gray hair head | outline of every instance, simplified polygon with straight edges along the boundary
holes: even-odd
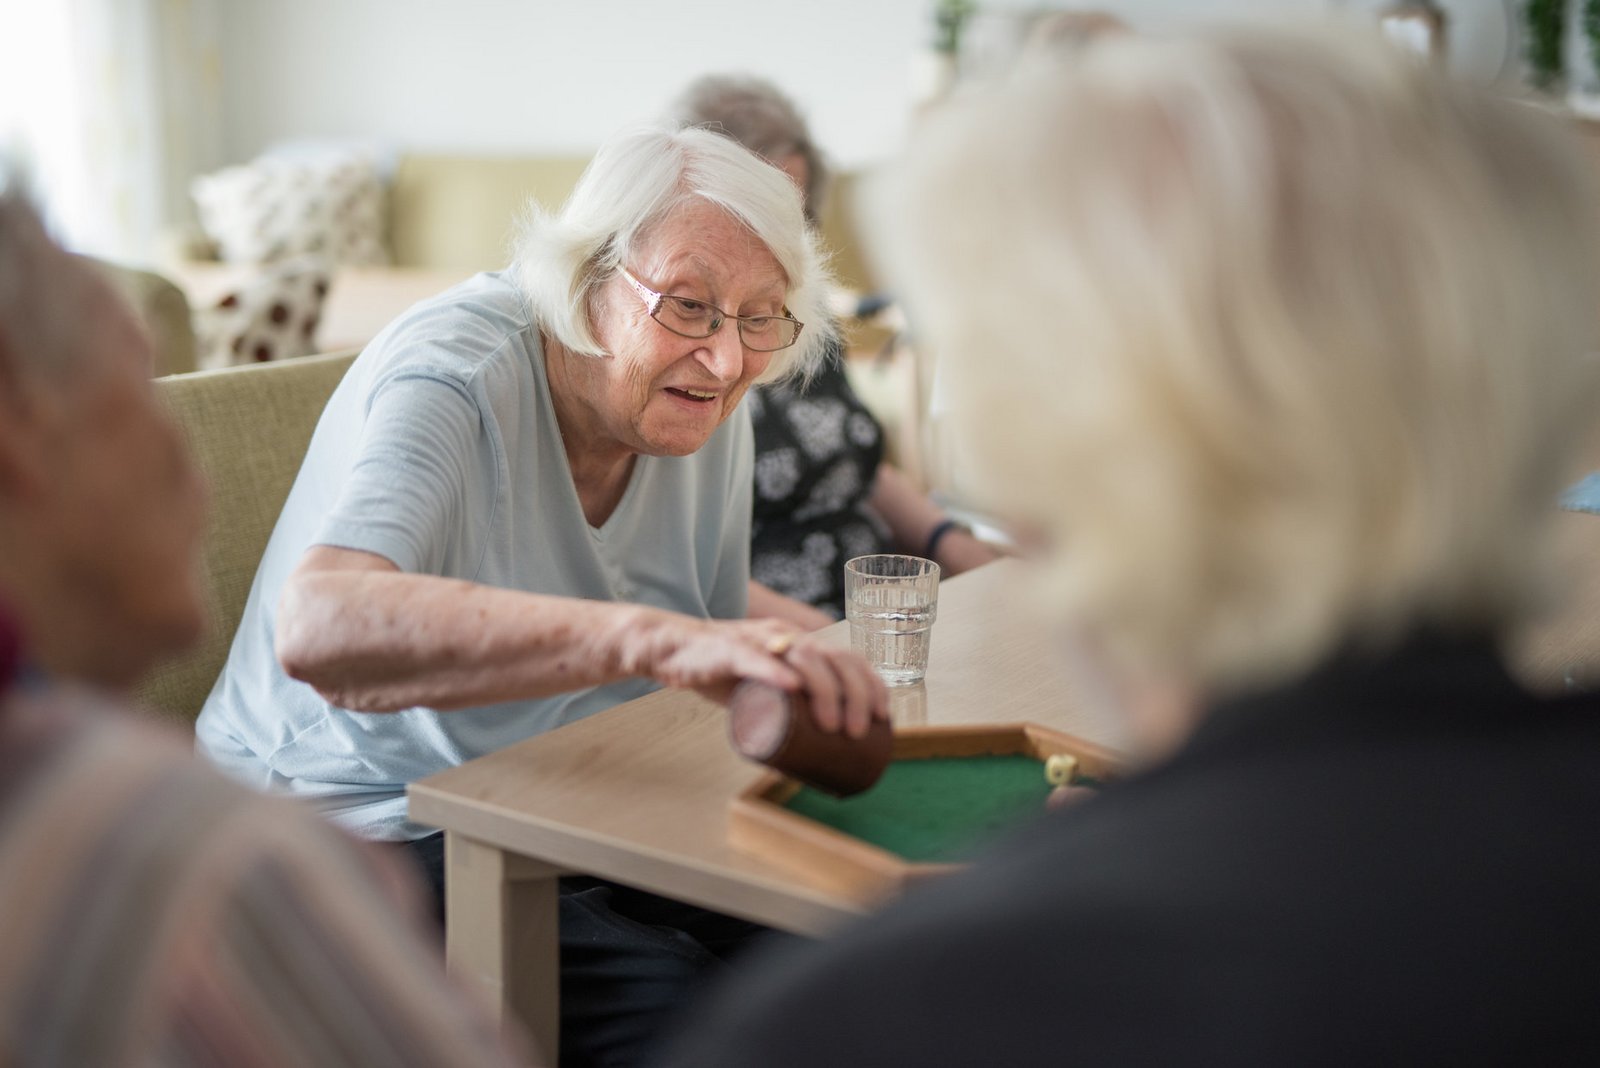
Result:
[[[799,192],[787,176],[729,138],[696,128],[649,126],[622,133],[600,149],[559,212],[551,213],[534,204],[518,241],[514,269],[539,325],[571,352],[596,356],[605,355],[592,330],[593,297],[676,207],[697,200],[712,203],[744,226],[771,252],[787,278],[786,306],[805,326],[796,345],[777,352],[759,382],[811,373],[837,334],[825,302],[830,279],[823,253],[802,212]]]
[[[668,117],[675,125],[701,127],[728,136],[769,161],[778,163],[788,156],[798,155],[806,162],[807,174],[804,195],[806,216],[814,221],[819,217],[830,179],[828,166],[813,143],[806,122],[792,100],[769,81],[754,76],[732,75],[707,75],[690,84],[668,110]]]

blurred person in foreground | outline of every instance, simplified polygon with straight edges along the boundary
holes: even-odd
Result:
[[[293,802],[263,798],[228,781],[193,756],[192,742],[127,710],[125,693],[149,667],[197,638],[203,619],[195,565],[204,495],[175,427],[159,409],[149,376],[153,354],[134,319],[90,264],[55,247],[24,198],[0,171],[0,914],[0,1061],[8,1065],[495,1065],[514,1061],[485,1011],[446,981],[437,951],[425,941],[420,897],[394,859],[354,842]]]
[[[1546,539],[1574,444],[1594,419],[1596,202],[1587,165],[1556,119],[1451,82],[1374,38],[1318,29],[1234,31],[1188,40],[1115,39],[952,106],[931,121],[877,202],[889,216],[887,252],[914,322],[953,361],[968,443],[1001,511],[1057,539],[1039,590],[1132,726],[1138,769],[1093,797],[1048,814],[961,875],[929,885],[829,943],[753,965],[691,1031],[678,1065],[1266,1064],[1270,1065],[1592,1063],[1600,1046],[1600,696],[1533,697],[1509,677],[1496,647],[1552,590]]]
[[[313,799],[327,815],[365,837],[402,844],[430,876],[443,915],[443,833],[407,820],[406,784],[669,685],[723,700],[746,677],[807,694],[822,729],[860,734],[887,712],[887,691],[861,657],[775,620],[748,620],[752,429],[741,401],[752,384],[806,372],[829,346],[832,330],[821,308],[827,275],[792,182],[746,149],[705,131],[653,127],[624,132],[601,148],[559,213],[537,213],[524,232],[514,269],[479,275],[409,310],[365,348],[329,401],[257,572],[229,658],[196,726],[203,751],[244,782]],[[560,895],[562,1064],[634,1064],[702,976],[766,931],[755,925],[599,879],[569,878]]]
[[[844,617],[844,562],[856,556],[895,552],[918,554],[936,560],[947,578],[995,558],[995,551],[954,520],[901,470],[886,460],[882,427],[855,394],[846,375],[842,346],[834,338],[810,378],[757,385],[748,396],[756,449],[749,614],[788,620],[812,630]],[[740,143],[787,173],[802,192],[807,219],[814,226],[829,183],[828,169],[796,105],[769,81],[749,76],[709,75],[690,84],[668,112],[675,125],[711,129]]]

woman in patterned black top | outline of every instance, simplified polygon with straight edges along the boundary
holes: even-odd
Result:
[[[756,446],[750,616],[777,616],[813,629],[843,617],[843,566],[852,557],[895,550],[934,558],[948,577],[994,558],[994,551],[948,518],[902,471],[885,461],[882,428],[850,388],[841,352],[836,349],[808,384],[755,387],[748,395]],[[790,174],[805,194],[807,216],[814,222],[827,181],[826,168],[796,107],[774,85],[753,77],[708,76],[693,83],[674,107],[673,116],[680,125],[707,127],[735,139]]]
[[[844,606],[843,563],[854,556],[892,551],[895,544],[885,523],[868,503],[885,452],[882,429],[851,389],[837,349],[807,386],[784,384],[754,389],[747,400],[755,429],[756,458],[752,542],[752,579],[772,591],[839,616]]]

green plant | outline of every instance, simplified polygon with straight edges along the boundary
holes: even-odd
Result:
[[[959,51],[960,39],[965,23],[976,10],[976,3],[972,0],[937,0],[934,11],[935,34],[934,49],[938,52],[955,56]]]
[[[1589,57],[1591,66],[1600,74],[1600,0],[1585,0],[1583,7],[1582,18],[1583,29],[1589,45]]]
[[[1550,89],[1561,75],[1566,0],[1528,0],[1523,13],[1527,30],[1527,56],[1534,85],[1542,89]],[[1594,6],[1592,2],[1586,1],[1586,9]]]

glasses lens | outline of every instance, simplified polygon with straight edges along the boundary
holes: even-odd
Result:
[[[702,338],[712,335],[723,322],[723,314],[715,307],[705,302],[683,297],[663,295],[653,314],[655,319],[666,328],[685,337]],[[793,345],[802,325],[787,316],[758,316],[738,321],[742,344],[755,351],[773,351]]]
[[[704,302],[676,296],[663,296],[655,313],[655,318],[669,329],[688,337],[705,337],[710,335],[719,324],[720,316],[717,309]]]
[[[773,351],[788,347],[794,343],[800,330],[800,324],[793,319],[776,316],[762,316],[739,320],[740,335],[746,346],[755,351]]]

